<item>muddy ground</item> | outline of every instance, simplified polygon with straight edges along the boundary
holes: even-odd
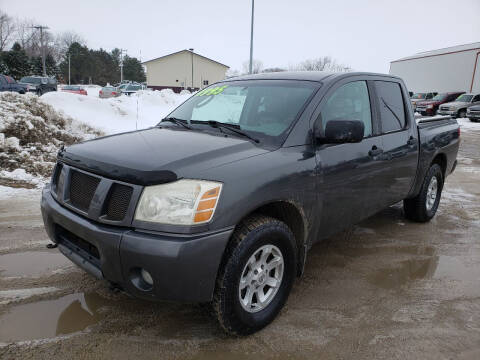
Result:
[[[463,131],[458,169],[447,180],[438,214],[429,224],[412,223],[403,218],[401,206],[397,205],[314,247],[309,255],[304,277],[297,281],[285,308],[271,325],[256,335],[244,338],[230,338],[223,335],[210,315],[208,306],[153,303],[130,298],[124,294],[112,292],[105,283],[94,279],[70,263],[55,250],[46,250],[47,237],[42,227],[38,190],[28,189],[0,201],[0,357],[7,359],[68,359],[131,358],[154,359],[288,359],[480,359],[480,123],[477,130]]]

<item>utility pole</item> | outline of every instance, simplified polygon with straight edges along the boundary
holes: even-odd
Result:
[[[120,64],[121,80],[121,84],[123,81],[123,52],[125,52],[126,54],[127,50],[125,49],[120,49]]]
[[[69,52],[68,57],[68,84],[71,85],[71,55]]]
[[[249,73],[252,74],[253,66],[252,61],[253,63],[253,38],[254,20],[254,0],[252,0],[252,4],[251,21],[251,29],[250,54],[249,69]]]
[[[193,53],[194,49],[192,48],[188,49],[191,51],[191,71],[192,75],[191,90],[193,91],[194,86],[194,82],[193,78],[194,74],[193,69],[193,63],[194,51]]]
[[[46,56],[45,51],[44,40],[43,35],[44,37],[44,32],[42,31],[49,29],[49,27],[41,25],[38,25],[31,27],[38,30],[40,30],[40,40],[41,46],[42,64],[43,76],[46,76]]]

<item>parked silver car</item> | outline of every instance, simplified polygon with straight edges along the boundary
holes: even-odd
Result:
[[[104,86],[99,92],[99,97],[102,98],[106,98],[117,97],[121,95],[122,93],[121,91],[116,88],[112,86]]]
[[[467,113],[467,108],[474,105],[480,105],[480,94],[475,94],[469,93],[460,96],[453,102],[447,103],[440,105],[439,109],[437,114],[442,115],[449,115],[453,117],[465,118]]]
[[[141,90],[145,90],[147,88],[142,84],[134,83],[130,83],[132,84],[129,84],[125,87],[121,89],[121,91],[123,94],[130,95],[135,93]]]

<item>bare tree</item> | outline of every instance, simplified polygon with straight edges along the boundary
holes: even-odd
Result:
[[[240,74],[240,72],[238,70],[234,69],[228,69],[226,73],[226,78],[230,78],[239,76]]]
[[[283,72],[287,70],[286,69],[278,67],[273,67],[271,68],[267,68],[262,70],[263,73],[279,72]]]
[[[263,62],[257,59],[253,59],[252,64],[252,73],[255,74],[262,72],[263,66]],[[244,75],[249,73],[249,61],[245,61],[242,65]]]
[[[15,24],[12,18],[5,13],[0,10],[0,51],[6,50],[7,47],[10,43],[11,42],[15,32]]]
[[[341,72],[347,72],[351,71],[351,68],[342,64],[337,63],[336,61],[329,56],[325,56],[313,59],[308,59],[295,66],[294,66],[292,70],[305,71],[320,71]]]
[[[32,56],[36,55],[36,51],[39,46],[40,39],[38,32],[34,28],[35,22],[30,19],[25,19],[21,20],[16,20],[16,39],[22,47],[26,52],[28,56]]]
[[[56,35],[54,43],[54,50],[55,52],[54,57],[57,61],[61,61],[61,60],[65,55],[72,44],[76,42],[82,45],[86,45],[86,40],[82,36],[77,33],[73,31],[67,31]]]

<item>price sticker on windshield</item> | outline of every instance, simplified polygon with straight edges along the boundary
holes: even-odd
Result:
[[[225,85],[220,87],[208,88],[203,90],[197,93],[196,96],[204,96],[217,95],[222,93],[228,86],[229,85]]]

